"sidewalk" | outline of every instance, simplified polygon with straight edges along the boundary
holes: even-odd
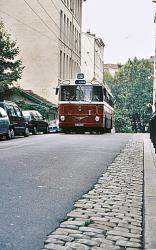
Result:
[[[155,151],[151,142],[150,139],[145,139],[144,142],[144,216],[145,224],[144,241],[145,245],[144,249],[147,250],[156,250],[156,156]]]

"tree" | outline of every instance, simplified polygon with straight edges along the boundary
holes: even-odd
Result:
[[[139,60],[135,57],[133,61],[129,59],[127,63],[119,69],[115,76],[113,80],[112,88],[112,92],[115,97],[116,102],[115,105],[116,120],[115,125],[117,132],[129,132],[132,130],[135,132],[143,132],[145,126],[148,122],[151,115],[151,111],[149,107],[152,102],[152,97],[153,81],[152,77],[153,73],[153,67],[152,63],[145,59]],[[121,123],[120,121],[124,121]]]
[[[113,81],[113,77],[109,71],[110,70],[104,70],[104,83],[105,81],[110,88],[111,86]]]
[[[16,42],[11,40],[11,36],[5,31],[3,22],[1,20],[0,25],[0,97],[2,98],[9,89],[10,86],[13,85],[13,82],[19,80],[17,79],[21,79],[23,69],[22,62],[20,59],[16,59],[16,55],[17,57],[19,54],[19,49],[16,45]]]

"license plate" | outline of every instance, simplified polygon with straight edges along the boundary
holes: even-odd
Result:
[[[77,127],[81,127],[85,125],[81,123],[80,123],[74,125]]]

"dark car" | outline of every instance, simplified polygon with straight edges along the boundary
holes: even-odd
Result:
[[[150,138],[152,142],[156,152],[156,113],[155,111],[152,115],[151,120],[150,118],[149,124]]]
[[[34,110],[26,110],[22,111],[22,113],[25,119],[28,123],[29,131],[34,134],[38,134],[36,133],[38,132],[48,133],[48,122],[45,121],[42,116],[38,111]]]
[[[3,136],[7,137],[5,138],[9,140],[13,138],[14,136],[14,132],[13,128],[10,123],[9,118],[6,112],[3,108],[0,107],[0,138],[5,137]]]
[[[6,112],[9,119],[11,132],[15,135],[22,135],[26,137],[30,135],[29,134],[28,124],[25,120],[23,115],[20,109],[17,105],[16,103],[8,101],[0,101],[0,107],[4,109]]]

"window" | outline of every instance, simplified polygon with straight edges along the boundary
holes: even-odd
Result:
[[[67,54],[66,63],[66,78],[69,78],[69,58]]]
[[[62,36],[63,22],[63,13],[61,9],[60,14],[60,37],[62,40]]]
[[[35,111],[35,115],[41,120],[43,119],[42,115],[37,111]]]
[[[67,0],[67,6],[69,9],[69,0]]]
[[[11,116],[16,117],[16,113],[14,107],[11,105],[6,105],[7,109],[8,116]]]
[[[65,79],[66,67],[65,68],[66,64],[65,59],[65,54],[64,52],[63,59],[63,79]]]
[[[79,50],[78,48],[79,52],[79,55],[81,55],[81,34],[79,32],[79,44],[78,42]]]
[[[69,64],[69,78],[72,78],[72,61],[70,57]]]
[[[62,79],[62,51],[60,51],[60,66],[59,64],[60,72],[60,79]]]
[[[104,99],[109,105],[113,107],[114,105],[113,100],[113,96],[110,94],[108,92],[105,88],[104,90]]]
[[[70,43],[69,38],[69,18],[67,18],[67,33],[66,31],[67,35],[66,33],[67,41],[68,46],[69,45],[69,41]]]
[[[70,32],[69,36],[70,44],[70,48],[72,48],[72,24],[70,20]]]
[[[73,13],[74,9],[74,0],[70,0],[70,9]]]
[[[77,38],[77,31],[75,27],[74,40],[74,49],[76,52],[76,48]]]
[[[14,107],[16,113],[18,117],[21,117],[21,112],[17,106]]]
[[[63,32],[64,42],[66,41],[66,15],[64,13],[64,28]]]
[[[74,32],[75,30],[74,26],[73,24],[72,33],[72,47],[74,50],[74,42],[75,36]]]
[[[98,101],[102,102],[103,101],[103,97],[102,86],[93,86],[92,95],[92,101]]]
[[[74,85],[72,86],[61,86],[61,92],[60,99],[62,101],[77,101],[92,102],[90,101],[97,102],[102,102],[103,100],[103,95],[102,88],[101,86],[97,86],[79,85],[76,86]]]

